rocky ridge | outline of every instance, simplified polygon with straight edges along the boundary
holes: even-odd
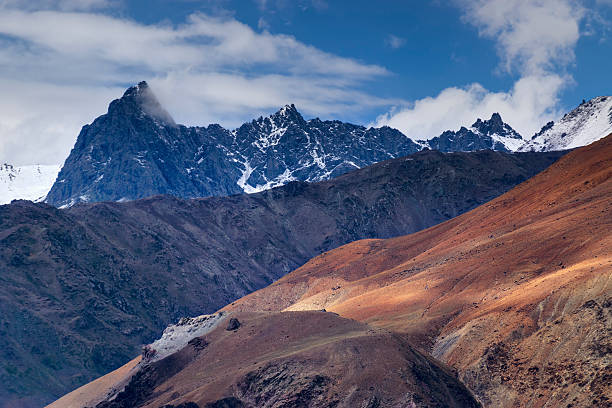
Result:
[[[583,101],[577,108],[566,114],[557,122],[549,122],[525,144],[520,147],[519,151],[546,151],[570,149],[591,144],[612,132],[612,96],[600,96],[587,101]]]

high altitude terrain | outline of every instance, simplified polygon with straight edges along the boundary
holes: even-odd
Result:
[[[268,311],[325,309],[353,319],[408,334],[417,345],[458,370],[460,378],[487,407],[608,407],[612,405],[611,373],[612,355],[612,142],[611,136],[570,153],[543,172],[496,199],[452,220],[415,234],[391,239],[358,241],[321,255],[273,284],[227,307],[227,311],[254,310]]]
[[[601,96],[588,101],[584,101],[577,108],[566,114],[557,122],[549,122],[524,145],[520,147],[519,151],[531,151],[558,150],[569,149],[587,145],[594,142],[611,133],[612,133],[612,96]]]
[[[98,408],[125,407],[175,407],[390,406],[476,406],[473,401],[434,367],[425,365],[422,354],[408,344],[415,344],[457,369],[460,378],[487,407],[607,407],[611,405],[610,379],[612,299],[612,134],[606,139],[566,155],[545,171],[491,202],[442,224],[411,235],[384,240],[361,240],[325,253],[266,288],[242,298],[213,315],[183,320],[164,331],[163,337],[144,349],[143,357],[67,395],[50,407],[75,407],[87,403]],[[337,320],[337,315],[363,322],[362,330],[349,320]]]
[[[0,357],[6,370],[0,371],[0,407],[38,406],[132,359],[141,345],[157,337],[162,328],[180,317],[210,312],[256,289],[261,288],[324,251],[360,238],[391,237],[423,229],[469,210],[505,192],[553,163],[562,153],[532,153],[510,154],[489,151],[445,154],[427,150],[408,157],[388,161],[347,174],[330,181],[313,184],[296,182],[257,194],[192,200],[157,197],[125,203],[82,204],[63,211],[42,203],[18,202],[0,208],[0,335],[3,342]]]
[[[22,199],[34,201],[40,201],[44,200],[50,188],[54,182],[60,169],[60,166],[52,165],[15,166],[5,163],[0,165],[0,205],[9,203],[15,199]]]
[[[246,123],[232,131],[215,124],[204,127],[188,127],[177,125],[160,104],[147,84],[142,82],[136,86],[129,88],[121,98],[111,102],[107,112],[82,129],[75,144],[46,200],[54,206],[70,206],[80,202],[123,201],[163,194],[184,198],[204,197],[257,192],[294,181],[322,181],[385,160],[400,157],[428,148],[447,152],[489,149],[501,151],[531,150],[548,151],[580,146],[605,136],[606,122],[612,128],[608,103],[612,98],[602,97],[582,105],[566,116],[573,118],[570,132],[557,135],[568,126],[566,118],[554,126],[550,124],[527,146],[524,139],[496,113],[488,120],[477,119],[470,128],[462,127],[457,131],[447,131],[430,140],[414,141],[397,130],[388,127],[368,128],[338,121],[305,120],[293,105],[287,105],[273,115]],[[593,115],[597,116],[597,126],[591,127]],[[553,142],[560,137],[564,142]]]
[[[231,131],[214,124],[207,127],[188,127],[177,125],[159,103],[146,83],[142,82],[137,86],[129,88],[121,98],[112,102],[107,113],[82,129],[75,144],[47,198],[47,202],[59,206],[83,202],[128,200],[160,194],[168,194],[185,198],[228,195],[245,192],[250,193],[285,184],[291,180],[320,181],[381,161],[406,155],[420,150],[420,146],[396,130],[386,127],[375,129],[334,121],[304,120],[293,105],[287,105],[273,115],[255,120]]]

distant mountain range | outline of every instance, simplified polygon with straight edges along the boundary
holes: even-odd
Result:
[[[488,120],[479,119],[469,128],[463,127],[457,131],[447,131],[428,141],[414,141],[397,130],[388,127],[368,128],[339,121],[305,120],[293,105],[287,105],[271,116],[254,120],[231,131],[215,124],[205,127],[188,127],[177,125],[156,99],[145,81],[127,90],[123,97],[111,103],[107,113],[82,128],[75,145],[45,200],[55,206],[68,207],[80,202],[123,201],[164,194],[185,198],[216,196],[258,192],[293,181],[322,181],[385,160],[408,155],[426,148],[447,152],[489,149],[501,151],[534,150],[542,151],[563,149],[603,136],[605,125],[604,109],[609,109],[605,96],[588,110],[579,108],[566,116],[577,117],[572,132],[563,136],[564,143],[547,142],[565,128],[562,122],[544,133],[528,143],[496,113]],[[595,113],[602,117],[595,122],[582,119]]]
[[[417,231],[459,215],[503,193],[552,164],[563,152],[526,153],[512,154],[488,151],[449,154],[426,150],[403,158],[389,160],[319,183],[291,182],[284,186],[254,194],[189,200],[160,196],[123,203],[88,203],[61,210],[43,203],[20,201],[0,207],[0,367],[0,408],[37,407],[129,361],[140,352],[140,346],[158,337],[164,327],[181,317],[209,313],[242,296],[274,281],[319,254],[358,239],[391,237]]]
[[[83,128],[55,183],[47,196],[47,202],[57,206],[71,206],[78,202],[130,200],[160,194],[167,194],[185,198],[216,196],[257,192],[297,180],[314,182],[328,179],[358,168],[419,151],[422,147],[396,130],[386,127],[376,129],[348,124],[338,121],[304,120],[293,105],[286,106],[271,116],[255,120],[231,131],[216,125],[205,127],[188,127],[177,125],[161,106],[145,82],[129,88],[122,98],[111,102],[107,113]]]

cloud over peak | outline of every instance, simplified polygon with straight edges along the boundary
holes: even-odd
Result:
[[[391,102],[356,90],[362,82],[389,74],[385,68],[332,54],[301,42],[289,35],[259,32],[231,17],[215,17],[201,13],[192,14],[181,24],[146,24],[102,13],[88,11],[108,4],[101,0],[88,0],[77,10],[75,1],[49,1],[45,10],[32,10],[22,1],[4,0],[0,13],[0,64],[3,68],[0,78],[4,90],[11,89],[11,100],[0,98],[0,162],[25,163],[59,163],[64,159],[73,143],[81,125],[102,113],[98,107],[109,102],[109,89],[117,90],[143,79],[149,80],[162,102],[179,122],[191,124],[221,123],[229,127],[293,101],[306,113],[359,111],[365,107],[387,105]],[[42,103],[47,95],[42,92],[52,86],[62,104],[50,113]],[[44,135],[45,140],[60,140],[44,149],[35,149],[40,141],[32,139],[32,134]],[[71,93],[71,98],[64,98],[62,88]]]

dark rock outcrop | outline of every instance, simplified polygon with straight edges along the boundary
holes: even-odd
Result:
[[[504,123],[499,113],[494,113],[489,120],[484,121],[479,118],[470,128],[462,127],[457,131],[453,131],[449,130],[444,132],[439,136],[428,141],[428,146],[432,149],[439,150],[444,152],[471,151],[486,149],[502,151],[514,151],[521,146],[524,142],[521,136],[509,125]]]
[[[230,318],[230,320],[227,326],[226,330],[229,331],[234,331],[238,329],[241,325],[237,318]]]

